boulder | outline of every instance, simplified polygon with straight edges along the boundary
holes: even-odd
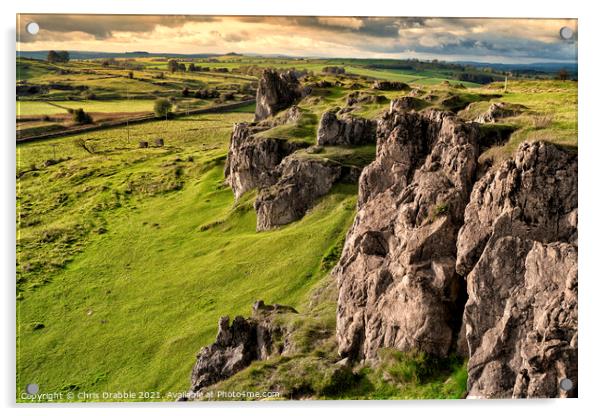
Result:
[[[424,113],[401,112],[393,108],[377,124],[377,159],[361,173],[357,216],[346,238],[342,255],[333,273],[338,282],[337,335],[340,356],[355,359],[375,359],[380,348],[387,347],[405,351],[420,350],[438,356],[446,356],[454,350],[460,327],[462,310],[465,299],[464,281],[455,271],[455,239],[463,220],[464,209],[469,197],[478,157],[478,130],[475,125],[461,122],[453,114],[431,110]]]
[[[321,118],[319,123],[317,135],[317,144],[321,146],[336,145],[361,145],[375,142],[375,137],[376,123],[372,120],[346,115],[339,119],[335,111],[330,110],[324,113]]]
[[[392,100],[390,104],[390,111],[404,111],[419,110],[427,104],[423,100],[410,96],[406,96],[404,97]]]
[[[411,90],[411,88],[408,84],[401,82],[376,80],[373,84],[372,88],[377,90],[392,91],[400,91]]]
[[[387,102],[387,98],[382,95],[376,95],[358,91],[354,91],[347,96],[346,102],[346,106],[351,107],[355,106],[359,104],[366,104],[383,103]]]
[[[285,159],[277,169],[278,180],[273,186],[262,189],[255,202],[255,209],[257,213],[257,232],[270,229],[293,222],[303,217],[307,211],[311,208],[316,200],[327,193],[332,187],[337,182],[351,169],[325,159],[309,157],[299,157],[292,155]]]
[[[227,378],[247,367],[255,360],[264,360],[276,355],[282,354],[285,350],[285,342],[281,342],[286,338],[285,330],[278,325],[275,318],[281,313],[297,313],[292,307],[280,305],[265,305],[262,301],[258,301],[254,304],[252,317],[246,318],[238,316],[230,323],[229,316],[224,316],[219,319],[217,336],[214,343],[201,349],[197,355],[191,376],[191,386],[190,393],[197,393],[202,389]]]
[[[239,123],[234,126],[230,142],[225,168],[225,177],[226,181],[233,191],[237,199],[248,190],[268,186],[275,182],[276,178],[274,175],[276,166],[288,155],[301,148],[310,146],[306,143],[290,142],[284,139],[259,137],[253,135],[265,130],[269,127],[262,127],[245,123]]]
[[[256,97],[256,102],[255,121],[260,121],[276,114],[280,111],[289,107],[304,95],[303,89],[293,71],[287,71],[281,72],[271,69],[266,69],[263,72],[259,81]]]
[[[468,388],[470,397],[500,398],[519,397],[574,397],[577,393],[577,156],[548,143],[522,143],[514,159],[489,172],[476,183],[465,211],[465,222],[458,236],[457,272],[467,278],[468,297],[463,318],[469,355],[468,368]],[[562,390],[559,382],[564,379],[570,379],[574,387],[568,391]]]

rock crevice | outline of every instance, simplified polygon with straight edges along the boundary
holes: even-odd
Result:
[[[478,151],[478,130],[475,125],[462,123],[450,113],[430,111],[423,114],[401,111],[394,107],[379,120],[377,128],[377,156],[375,161],[364,169],[360,178],[358,213],[347,238],[341,258],[334,271],[339,287],[337,318],[337,334],[340,355],[358,359],[375,359],[379,348],[388,347],[404,350],[419,349],[438,356],[445,356],[452,351],[459,327],[457,316],[462,314],[462,278],[455,271],[455,237],[460,227],[477,165]]]

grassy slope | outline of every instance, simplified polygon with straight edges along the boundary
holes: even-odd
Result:
[[[488,149],[481,157],[489,157],[498,162],[511,156],[518,146],[524,141],[541,140],[547,141],[570,148],[576,149],[578,136],[578,115],[577,111],[578,89],[577,83],[572,81],[530,81],[509,81],[507,93],[503,93],[503,85],[499,83],[493,83],[486,87],[474,90],[475,92],[488,93],[497,92],[502,94],[501,98],[493,99],[492,102],[499,101],[515,104],[520,104],[526,107],[523,113],[514,117],[509,117],[500,121],[501,124],[513,126],[516,130],[512,134],[506,144]],[[481,102],[470,111],[460,112],[461,117],[469,119],[487,110],[490,102]]]
[[[107,130],[95,143],[109,153],[89,156],[74,148],[58,150],[74,159],[22,177],[19,202],[31,201],[44,186],[49,197],[34,205],[53,204],[57,195],[68,194],[68,206],[40,212],[41,224],[20,229],[20,237],[28,241],[44,235],[44,230],[62,229],[69,222],[93,221],[96,228],[100,223],[106,232],[77,235],[77,244],[83,253],[64,263],[42,281],[35,273],[24,273],[23,291],[18,306],[18,392],[32,379],[40,384],[43,391],[78,389],[93,390],[155,390],[164,391],[185,389],[196,351],[214,338],[218,316],[225,314],[248,314],[252,302],[257,299],[294,305],[302,310],[307,293],[325,275],[319,266],[323,254],[348,227],[354,214],[355,187],[341,187],[322,200],[303,220],[275,231],[256,233],[252,194],[234,208],[231,191],[221,185],[223,166],[214,157],[225,154],[231,120],[248,119],[250,114],[210,115],[217,125],[187,142],[185,134],[169,142],[178,149],[114,150],[124,144],[114,130]],[[123,192],[129,181],[147,172],[145,184],[163,183],[170,175],[153,176],[178,155],[195,155],[195,161],[184,166],[182,189],[148,195],[150,188],[136,187],[129,197]],[[54,142],[64,143],[72,140],[59,139],[20,147],[20,164],[39,159]],[[53,258],[52,244],[42,244],[19,252],[20,264],[36,256],[41,260]],[[84,193],[67,172],[80,172],[83,166],[94,173],[80,185],[104,190]],[[98,202],[102,195],[107,198],[119,195],[120,204],[107,204],[92,217],[85,207]],[[201,118],[191,117],[187,120],[170,122],[174,129],[181,123],[189,126],[199,122]],[[203,152],[197,149],[202,143],[216,148]],[[135,127],[151,131],[153,126],[146,124]],[[33,329],[39,323],[45,326],[41,329]]]

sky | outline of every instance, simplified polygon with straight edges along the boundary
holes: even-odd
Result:
[[[238,53],[270,55],[275,54],[310,57],[371,58],[404,59],[410,58],[507,63],[559,62],[577,62],[577,19],[515,19],[398,17],[332,17],[284,16],[194,16],[74,15],[46,14],[42,15],[19,15],[17,30],[17,48],[24,51],[49,50],[116,52],[144,51],[154,53]],[[37,22],[41,28],[37,35],[29,35],[25,29],[28,22]],[[574,38],[568,41],[561,38],[558,32],[565,26],[573,30]]]

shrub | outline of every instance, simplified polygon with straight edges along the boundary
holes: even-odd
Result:
[[[172,104],[168,99],[162,98],[160,98],[155,101],[154,106],[154,111],[157,117],[165,117],[168,115],[172,108]]]
[[[79,124],[89,124],[93,121],[91,116],[82,109],[80,108],[73,111],[72,115],[74,123]]]
[[[231,92],[226,92],[228,93],[224,93],[220,94],[220,99],[223,101],[233,100],[234,98],[234,94]]]
[[[441,204],[437,204],[434,208],[434,215],[437,217],[443,215],[447,213],[449,209],[448,205],[445,203],[439,203]]]

